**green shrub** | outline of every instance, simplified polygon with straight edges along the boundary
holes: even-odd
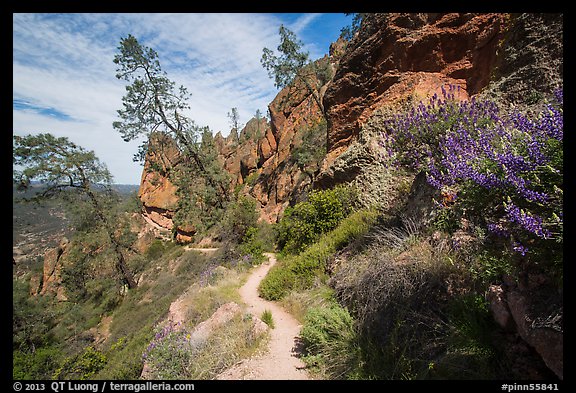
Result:
[[[511,256],[506,254],[494,255],[485,250],[476,257],[474,261],[470,264],[469,269],[475,280],[487,287],[491,284],[501,282],[504,275],[508,275],[513,273],[515,269]]]
[[[297,253],[302,251],[305,247],[318,239],[320,235],[333,229],[337,226],[339,222],[351,213],[357,197],[353,189],[342,186],[338,186],[333,189],[320,191],[312,191],[308,197],[308,201],[298,203],[293,207],[289,207],[285,209],[283,217],[277,226],[277,237],[279,247],[285,251],[292,253]]]
[[[312,307],[306,315],[305,321],[300,333],[306,354],[303,359],[308,366],[317,368],[330,379],[338,379],[355,374],[361,363],[361,353],[354,320],[345,308],[334,303],[326,307]]]
[[[166,242],[163,241],[158,239],[155,239],[150,245],[146,251],[146,256],[150,261],[155,260],[160,258],[164,253],[168,247]]]
[[[471,293],[455,297],[449,303],[447,309],[447,323],[446,346],[444,354],[436,359],[429,368],[427,377],[435,379],[492,379],[501,377],[502,373],[501,367],[502,357],[497,349],[496,332],[497,328],[488,308],[486,299],[482,295]]]
[[[251,264],[259,264],[263,262],[265,258],[263,254],[264,249],[264,245],[258,237],[258,228],[254,227],[249,227],[246,232],[239,247],[238,246],[239,250],[242,255],[251,255]]]
[[[258,217],[257,204],[254,198],[247,196],[240,196],[237,201],[231,203],[226,210],[220,226],[220,235],[223,240],[232,243],[239,244],[246,235],[249,228],[257,226]]]
[[[105,366],[107,359],[104,354],[92,346],[88,346],[79,354],[65,359],[63,363],[55,372],[52,379],[78,379],[83,380],[90,379]]]
[[[286,257],[273,267],[262,281],[259,287],[259,292],[262,297],[268,300],[278,300],[285,296],[291,289],[305,289],[310,287],[316,279],[325,279],[326,275],[325,270],[327,261],[337,251],[355,239],[367,232],[377,219],[378,213],[372,210],[360,210],[353,213],[341,222],[337,228],[325,234],[315,243],[311,245],[298,255]]]
[[[267,309],[265,310],[264,310],[261,316],[261,320],[269,326],[269,327],[273,329],[275,326],[271,311]]]
[[[34,352],[25,352],[18,350],[13,350],[13,366],[12,371],[13,379],[26,380],[47,380],[51,378],[55,370],[58,366],[58,362],[62,355],[60,350],[54,346],[37,348]]]
[[[245,184],[250,187],[253,187],[256,183],[258,179],[259,175],[260,174],[256,171],[254,172],[253,172],[244,179],[244,184]]]
[[[321,121],[314,125],[308,128],[300,130],[302,134],[302,139],[301,144],[296,146],[292,151],[292,157],[302,172],[312,172],[317,169],[322,160],[326,154],[326,132],[327,124],[325,120],[321,118]]]

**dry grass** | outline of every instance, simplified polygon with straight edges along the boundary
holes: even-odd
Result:
[[[454,263],[454,255],[444,242],[431,244],[420,232],[417,224],[406,220],[403,226],[394,228],[381,228],[371,233],[372,242],[362,253],[351,256],[340,263],[330,282],[340,303],[347,307],[356,320],[364,352],[365,364],[362,368],[365,373],[379,378],[406,379],[419,378],[426,373],[427,359],[434,359],[446,350],[452,328],[446,314],[446,306],[453,298],[452,288],[465,286],[469,273]]]

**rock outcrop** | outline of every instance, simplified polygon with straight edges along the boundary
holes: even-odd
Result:
[[[54,294],[59,301],[66,301],[67,297],[65,293],[65,289],[62,283],[61,273],[62,263],[67,253],[67,247],[69,243],[67,239],[63,238],[58,246],[47,251],[44,256],[43,273],[41,281],[41,287],[37,293],[40,295]],[[38,288],[39,286],[38,280],[32,280],[31,285],[35,282]]]
[[[160,230],[164,229],[174,232],[176,241],[180,243],[188,243],[192,241],[197,228],[190,224],[174,225],[173,218],[178,206],[177,186],[170,180],[169,174],[181,161],[180,152],[174,140],[166,134],[156,133],[151,136],[147,152],[138,195],[143,207],[143,216],[148,223]]]
[[[495,320],[505,332],[516,339],[512,341],[517,342],[519,338],[535,351],[542,359],[548,368],[555,373],[558,378],[563,379],[563,306],[562,295],[549,283],[549,279],[541,274],[528,274],[518,281],[509,279],[502,285],[493,285],[489,288],[486,297],[489,302],[490,308]]]
[[[180,158],[179,151],[173,139],[164,134],[158,133],[151,136],[141,179],[140,188],[138,194],[143,207],[143,215],[153,223],[162,228],[171,230],[173,226],[172,218],[178,205],[178,198],[176,194],[177,188],[168,178],[169,171],[180,162]]]
[[[322,113],[312,96],[302,85],[297,84],[280,91],[269,107],[270,121],[263,117],[250,119],[238,135],[235,129],[226,138],[219,132],[213,137],[217,152],[224,169],[231,174],[230,193],[241,188],[240,192],[250,195],[256,199],[260,208],[260,219],[269,222],[277,221],[284,209],[290,204],[302,199],[306,189],[311,187],[313,178],[319,167],[320,160],[296,160],[292,153],[301,146],[310,133],[314,133],[320,139],[313,148],[317,151],[325,151],[325,124]],[[195,231],[186,231],[194,228],[174,228],[173,217],[178,204],[177,187],[169,181],[166,175],[173,166],[178,164],[179,160],[175,145],[164,137],[151,139],[152,151],[147,154],[139,194],[144,210],[143,215],[155,225],[167,229],[175,230],[177,240],[184,242],[191,241]],[[334,67],[331,57],[325,56],[319,62],[329,62],[329,66]]]
[[[508,19],[506,31],[499,44],[497,56],[493,71],[492,79],[482,95],[518,104],[533,104],[542,99],[542,93],[552,91],[563,84],[563,14],[555,13],[524,13],[522,14],[512,14]]]
[[[363,127],[374,115],[386,110],[395,110],[403,105],[424,100],[435,94],[441,94],[441,88],[451,85],[459,86],[457,99],[465,99],[478,92],[487,85],[496,61],[497,47],[507,27],[508,14],[443,14],[431,13],[423,14],[412,13],[408,14],[372,14],[365,17],[360,30],[350,43],[341,58],[335,75],[324,96],[324,105],[326,109],[328,122],[328,153],[317,182],[320,187],[327,187],[339,182],[331,167],[338,164],[335,160],[358,140]]]

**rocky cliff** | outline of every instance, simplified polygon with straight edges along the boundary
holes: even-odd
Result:
[[[300,200],[310,187],[327,188],[339,183],[354,183],[365,193],[365,202],[387,204],[395,197],[384,192],[391,180],[379,161],[380,149],[376,139],[380,136],[383,118],[392,112],[441,92],[449,86],[457,86],[457,99],[466,99],[478,93],[504,95],[508,98],[532,97],[535,90],[546,90],[562,81],[562,14],[446,13],[401,13],[396,14],[367,14],[360,29],[350,42],[338,41],[332,45],[330,55],[317,61],[330,63],[335,75],[321,90],[328,124],[322,124],[324,118],[318,106],[306,90],[296,85],[281,90],[269,106],[270,122],[263,118],[250,120],[239,134],[233,132],[225,139],[219,132],[215,137],[220,159],[227,171],[232,175],[231,192],[240,185],[244,186],[242,192],[255,196],[261,208],[261,219],[271,222],[277,221],[285,207]],[[139,195],[144,207],[144,216],[162,228],[173,229],[172,218],[177,201],[175,186],[161,174],[165,168],[179,161],[169,143],[163,140],[164,148],[147,156]],[[325,160],[299,160],[297,155],[308,135],[326,129],[326,136],[315,136],[315,147],[326,153]]]
[[[270,222],[276,222],[286,206],[303,198],[305,190],[310,187],[324,155],[326,142],[326,129],[322,114],[312,96],[300,85],[282,89],[269,106],[270,120],[263,118],[252,118],[238,134],[235,129],[225,138],[219,131],[214,138],[219,158],[225,170],[231,174],[230,193],[236,190],[252,196],[256,199],[261,210],[260,219]],[[171,230],[174,226],[172,218],[178,203],[176,188],[167,177],[166,173],[179,162],[178,153],[173,141],[165,136],[155,136],[150,143],[151,148],[147,154],[139,192],[139,197],[143,205],[143,215],[151,223],[162,228]],[[336,56],[327,56],[317,61],[328,62],[335,68]],[[300,155],[294,154],[299,149],[303,150],[306,143],[308,151],[302,151]],[[184,228],[176,228],[177,233],[184,232]],[[186,240],[190,242],[193,231]],[[316,157],[308,150],[315,150]]]
[[[179,155],[179,151],[174,141],[164,134],[154,134],[150,139],[141,180],[138,196],[142,204],[143,210],[143,216],[149,222],[158,227],[169,230],[173,229],[173,223],[172,219],[178,204],[178,198],[176,194],[177,188],[169,179],[167,175],[170,170],[179,163],[180,159]]]
[[[302,146],[309,135],[316,138],[321,131],[319,144],[313,148],[320,151],[324,148],[325,134],[322,130],[323,116],[314,99],[303,89],[288,89],[281,90],[269,106],[270,122],[263,119],[249,121],[240,134],[239,141],[236,149],[232,149],[234,142],[227,138],[220,149],[222,155],[225,159],[224,166],[234,177],[232,187],[241,184],[247,185],[243,191],[253,196],[258,202],[261,209],[261,219],[270,222],[276,222],[285,208],[303,197],[303,191],[311,185],[314,175],[318,168],[318,163],[313,160],[298,160],[293,153]],[[322,61],[328,61],[327,57]]]
[[[351,181],[370,167],[370,157],[377,157],[372,150],[373,128],[379,130],[378,117],[414,102],[425,100],[434,94],[441,95],[441,90],[451,85],[459,87],[456,98],[463,99],[479,92],[489,83],[491,74],[496,63],[498,48],[510,23],[510,16],[506,14],[442,14],[432,13],[422,14],[412,13],[408,14],[371,14],[364,18],[361,29],[350,42],[340,61],[336,74],[327,89],[324,99],[328,122],[328,153],[316,183],[321,187],[328,187],[338,183]],[[371,168],[371,172],[380,172],[380,168]]]
[[[541,93],[561,86],[563,77],[563,14],[437,13],[367,14],[360,29],[348,44],[341,41],[332,46],[330,55],[318,61],[329,61],[335,75],[322,89],[324,115],[307,91],[294,86],[281,90],[269,106],[270,119],[251,119],[239,134],[232,132],[227,138],[217,133],[215,140],[223,166],[232,176],[230,190],[252,195],[259,203],[262,221],[277,222],[286,207],[300,200],[310,188],[328,188],[340,183],[354,184],[362,193],[364,203],[390,206],[397,196],[398,184],[404,182],[413,195],[423,195],[424,182],[409,176],[404,179],[393,177],[381,161],[382,150],[378,142],[384,129],[383,122],[391,114],[452,87],[457,99],[465,100],[477,95],[529,105],[538,102]],[[563,335],[556,320],[562,316],[562,300],[555,298],[553,312],[536,313],[531,304],[545,288],[544,284],[530,285],[529,290],[510,286],[492,288],[489,297],[495,318],[510,335],[510,340],[534,348],[557,377],[563,378],[563,357],[558,354],[562,345]],[[174,186],[162,177],[162,165],[147,164],[146,168],[157,170],[143,173],[140,195],[147,217],[161,227],[170,228],[176,202]],[[553,331],[528,326],[528,321],[545,322],[554,317]],[[161,162],[177,162],[167,149],[167,159],[156,157]],[[407,201],[412,210],[426,212],[425,207],[410,205],[415,199]],[[321,157],[310,157],[310,150],[321,151]],[[149,154],[148,161],[154,161],[154,156]]]
[[[57,247],[48,249],[44,256],[42,276],[32,274],[30,281],[30,293],[32,296],[52,294],[56,296],[57,301],[66,301],[67,297],[65,293],[65,289],[62,283],[62,278],[61,273],[63,261],[66,257],[69,251],[69,244],[68,239],[64,237],[61,239],[60,243]]]

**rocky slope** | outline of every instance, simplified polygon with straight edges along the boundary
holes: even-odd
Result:
[[[309,188],[328,188],[339,183],[354,183],[364,192],[366,203],[388,204],[395,197],[383,192],[394,179],[389,178],[379,159],[380,151],[377,140],[382,130],[382,121],[390,112],[437,94],[451,86],[457,86],[457,98],[466,99],[479,93],[504,96],[509,99],[529,98],[562,82],[562,16],[557,14],[465,14],[411,13],[407,14],[370,14],[365,18],[361,29],[349,43],[341,41],[333,44],[330,55],[320,60],[330,62],[336,74],[322,89],[327,122],[327,136],[317,144],[327,152],[324,162],[298,163],[294,153],[303,145],[303,137],[323,123],[322,113],[310,95],[299,87],[282,89],[269,106],[270,122],[263,118],[250,120],[238,134],[234,132],[225,138],[218,132],[215,139],[222,165],[232,176],[230,191],[244,184],[243,192],[255,197],[261,209],[261,220],[276,222],[286,207],[302,199]],[[177,204],[176,189],[161,173],[178,160],[166,141],[165,157],[149,156],[143,174],[139,196],[144,206],[144,215],[160,227],[173,229],[172,217]],[[149,172],[151,161],[159,161],[161,170]],[[193,231],[179,234],[190,240]]]
[[[423,176],[393,177],[380,158],[383,152],[377,141],[384,130],[383,121],[392,113],[454,86],[457,98],[485,97],[527,105],[539,103],[540,94],[563,85],[563,16],[559,14],[427,14],[371,14],[366,17],[360,30],[349,43],[340,41],[332,45],[330,55],[318,61],[330,63],[335,75],[322,89],[325,117],[312,97],[299,86],[283,89],[269,105],[270,118],[253,118],[237,133],[235,129],[227,138],[218,133],[214,138],[221,164],[231,175],[230,191],[253,196],[258,202],[261,220],[276,222],[286,207],[303,199],[311,188],[328,188],[340,183],[354,184],[361,190],[364,203],[390,206],[397,196],[398,184],[403,182],[409,191],[406,212],[422,218],[427,215],[434,190],[426,182]],[[521,278],[506,277],[503,283],[486,288],[490,310],[507,341],[505,351],[520,359],[527,353],[539,357],[558,378],[563,379],[563,291],[544,274],[526,272]],[[147,228],[135,219],[133,231],[140,233],[137,248],[143,250],[150,241],[172,231],[180,242],[194,241],[195,228],[174,226],[173,218],[178,205],[177,187],[165,175],[181,161],[174,141],[160,135],[154,135],[147,155],[138,195],[143,207],[142,216],[151,226]],[[31,276],[30,295],[54,295],[59,301],[67,301],[60,273],[69,254],[69,244],[64,239],[59,246],[45,252],[43,270]],[[531,378],[529,367],[515,373]],[[311,150],[320,151],[321,156],[310,157]]]
[[[403,181],[412,186],[411,195],[424,195],[414,178],[400,179],[391,177],[379,158],[383,152],[377,142],[384,129],[383,121],[390,114],[453,87],[457,99],[464,100],[474,96],[486,96],[508,100],[521,104],[535,104],[540,98],[539,93],[561,86],[563,77],[563,14],[530,14],[414,13],[409,14],[371,14],[365,17],[360,30],[348,44],[340,43],[332,47],[331,56],[320,61],[331,61],[335,74],[322,90],[327,123],[325,140],[326,155],[322,162],[312,162],[304,165],[295,157],[308,133],[321,128],[324,117],[312,97],[300,89],[287,88],[281,91],[269,106],[270,120],[254,119],[248,122],[237,138],[234,132],[225,139],[220,133],[215,137],[223,167],[232,175],[231,190],[242,187],[241,192],[255,196],[261,209],[261,219],[271,222],[277,221],[286,207],[300,200],[309,188],[328,188],[340,183],[354,184],[361,190],[366,204],[390,205],[394,199],[391,185]],[[537,351],[551,370],[559,377],[563,378],[563,358],[557,354],[563,343],[561,325],[556,323],[551,331],[539,330],[527,325],[527,321],[541,321],[562,316],[562,299],[554,295],[554,310],[545,310],[538,314],[535,299],[540,298],[547,284],[532,284],[525,288],[509,285],[491,290],[492,312],[513,340],[521,340]],[[170,228],[174,202],[174,190],[160,175],[143,175],[140,195],[147,216],[162,227]],[[411,210],[426,210],[421,205]]]

